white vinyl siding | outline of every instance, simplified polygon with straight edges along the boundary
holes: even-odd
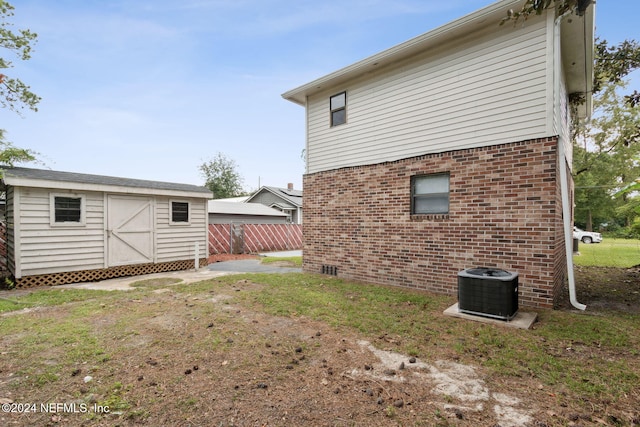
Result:
[[[505,143],[547,136],[548,116],[548,67],[546,49],[546,22],[540,20],[509,31],[496,25],[493,33],[469,35],[464,42],[441,47],[408,63],[397,64],[394,68],[367,75],[364,79],[351,82],[343,87],[335,87],[311,97],[307,101],[308,173],[350,166],[379,163],[423,154]],[[327,121],[327,97],[346,89],[349,94],[349,121],[344,125],[332,128]]]
[[[85,197],[86,217],[84,226],[80,227],[76,224],[66,226],[59,224],[52,228],[50,221],[50,191],[46,189],[33,189],[17,188],[13,191],[19,194],[19,216],[15,219],[20,241],[16,248],[20,252],[15,255],[17,277],[33,275],[104,268],[104,240],[103,197],[102,193],[68,193],[68,197]]]
[[[77,192],[61,193],[60,189],[9,187],[7,204],[9,260],[10,269],[18,278],[27,276],[97,269],[106,268],[105,197],[103,192]],[[170,225],[169,209],[170,197],[156,196],[153,202],[156,206],[155,230],[154,234],[156,251],[154,262],[193,260],[195,243],[199,243],[199,257],[204,258],[208,256],[207,237],[207,199],[180,199],[189,202],[190,216],[190,223],[183,226]],[[84,226],[80,227],[76,224],[66,226],[58,224],[52,226],[50,222],[51,193],[58,195],[66,194],[70,197],[84,197],[86,209],[86,220]]]
[[[207,258],[208,248],[207,243],[208,235],[207,200],[201,199],[181,199],[180,203],[188,201],[189,205],[190,222],[177,226],[170,221],[170,204],[174,199],[156,197],[156,241],[157,263],[193,259],[195,252],[195,245],[197,241],[199,248],[199,258]]]

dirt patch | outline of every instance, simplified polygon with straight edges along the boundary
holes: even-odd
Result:
[[[250,259],[258,259],[261,257],[257,255],[247,254],[215,254],[208,257],[208,263],[215,263],[219,262],[230,261]]]
[[[0,358],[0,399],[5,403],[61,403],[65,409],[52,413],[38,411],[28,414],[0,413],[0,424],[21,426],[152,425],[280,426],[301,425],[327,426],[358,425],[474,425],[526,426],[535,406],[521,407],[524,396],[515,394],[502,384],[490,384],[478,369],[447,360],[412,357],[394,351],[398,340],[384,335],[367,342],[354,332],[342,331],[309,318],[273,316],[233,304],[234,296],[263,286],[243,279],[231,285],[220,285],[203,294],[184,295],[168,288],[161,293],[153,292],[145,297],[118,300],[117,304],[105,305],[91,315],[90,328],[105,353],[100,361],[63,363],[55,381],[31,382],[21,361],[10,357],[11,349]],[[74,304],[46,308],[50,319],[64,318]],[[39,376],[51,357],[45,361],[35,358],[29,364]],[[89,405],[88,413],[70,412],[73,403]],[[20,337],[4,336],[3,343],[10,346]],[[93,403],[99,408],[109,406],[109,413],[95,413]]]
[[[293,262],[284,260],[280,260],[282,261],[277,261],[268,263],[268,265],[274,267],[293,268],[300,267]]]
[[[66,410],[27,413],[0,413],[0,425],[31,426],[120,426],[147,425],[283,426],[300,425],[327,426],[383,426],[390,425],[528,427],[618,425],[639,425],[640,413],[628,413],[624,419],[605,418],[597,405],[616,406],[616,402],[594,403],[593,413],[577,410],[562,391],[549,389],[530,376],[509,378],[492,376],[477,366],[461,363],[457,354],[433,347],[433,352],[412,356],[398,352],[401,338],[386,335],[366,337],[301,316],[280,317],[253,310],[234,302],[234,297],[264,286],[244,279],[228,285],[220,283],[201,293],[183,294],[168,287],[156,290],[142,298],[132,297],[96,307],[88,326],[105,354],[103,358],[63,363],[63,355],[76,349],[62,342],[55,355],[44,353],[26,363],[14,357],[16,345],[25,335],[3,336],[0,358],[0,403],[66,403]],[[591,308],[638,310],[638,269],[577,269],[579,299]],[[25,319],[64,319],[75,305],[47,307],[45,312],[24,312]],[[61,366],[55,382],[42,375],[53,363]],[[88,412],[68,410],[75,405],[88,405]],[[44,379],[39,383],[33,382],[34,374]],[[571,351],[579,357],[580,349],[575,346]],[[98,412],[108,406],[109,412]]]
[[[574,269],[576,281],[576,291],[578,301],[586,305],[589,312],[619,311],[633,313],[640,313],[640,265],[631,268],[595,267],[586,267],[578,266]],[[572,309],[568,299],[568,291],[565,291],[559,308],[566,309]]]

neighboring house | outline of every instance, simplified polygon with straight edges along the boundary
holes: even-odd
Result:
[[[302,199],[303,191],[293,189],[293,184],[289,183],[287,188],[283,188],[264,186],[251,196],[245,203],[259,203],[281,211],[288,215],[291,223],[298,224],[302,224]]]
[[[194,268],[196,258],[199,266],[206,265],[208,232],[207,215],[207,200],[213,196],[207,188],[190,185],[24,168],[5,168],[2,172],[2,189],[6,192],[7,250],[8,268],[18,287],[49,285],[98,280],[115,277]]]
[[[286,224],[289,215],[283,212],[258,203],[229,202],[220,200],[210,200],[208,203],[208,210],[209,224],[229,224],[233,223],[254,224]]]
[[[495,267],[519,273],[521,306],[552,307],[558,301],[568,277],[571,288],[572,265],[571,224],[571,113],[582,119],[590,115],[593,55],[594,5],[580,16],[573,14],[557,20],[553,9],[516,24],[498,25],[509,9],[519,10],[524,1],[502,1],[283,94],[283,98],[306,107],[306,173],[304,177],[304,271],[323,272],[352,279],[456,294],[458,272],[469,267]],[[585,100],[571,112],[569,97]]]

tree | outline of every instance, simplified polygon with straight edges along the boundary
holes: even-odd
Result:
[[[16,33],[9,28],[8,18],[13,16],[14,7],[4,0],[0,0],[0,47],[14,53],[20,60],[28,60],[31,56],[32,45],[36,39],[37,35],[28,30],[20,30]],[[18,112],[25,107],[37,112],[37,105],[41,98],[30,91],[29,87],[20,80],[0,73],[0,105],[13,111]],[[0,165],[12,166],[16,163],[32,162],[37,160],[37,153],[31,150],[18,148],[4,139],[4,130],[0,129]],[[0,56],[0,70],[11,68],[13,63]]]
[[[244,194],[242,186],[243,179],[237,171],[237,165],[234,161],[225,157],[222,153],[218,152],[216,156],[211,160],[202,164],[199,168],[206,181],[205,186],[213,192],[215,198],[221,198],[236,197]]]
[[[628,201],[617,209],[617,213],[625,217],[626,220],[629,227],[629,231],[628,236],[637,238],[640,237],[640,177],[631,184],[625,187],[615,194],[616,198],[625,197]]]
[[[4,139],[4,131],[0,128],[0,165],[13,166],[17,163],[37,162],[37,152],[27,149],[23,149],[13,146],[14,145]]]
[[[7,49],[17,56],[20,60],[27,60],[31,58],[32,45],[36,42],[37,34],[30,31],[21,29],[15,32],[10,29],[11,25],[7,19],[14,15],[14,7],[4,0],[0,0],[0,47]],[[37,112],[37,105],[41,98],[30,91],[30,87],[25,84],[19,79],[10,77],[0,72],[0,103],[3,107],[17,112],[25,107]],[[0,70],[13,67],[12,62],[0,56]]]
[[[501,24],[502,24],[508,21],[513,21],[516,23],[520,20],[526,20],[531,15],[540,15],[547,9],[553,6],[557,9],[559,16],[569,11],[575,11],[580,15],[584,13],[584,12],[591,2],[591,0],[527,0],[522,7],[520,11],[509,10],[506,17],[502,20]]]
[[[594,64],[594,75],[593,90],[594,94],[600,92],[606,84],[619,84],[631,72],[640,67],[640,44],[634,40],[626,40],[616,46],[609,45],[606,40],[601,40],[596,37]],[[635,90],[634,93],[625,97],[627,104],[634,106],[637,104],[639,95]]]
[[[640,67],[640,46],[636,40],[626,40],[616,46],[609,45],[606,40],[596,39],[595,47],[593,94],[598,93],[605,84],[618,84],[632,71]],[[556,8],[558,16],[572,10],[579,15],[583,14],[592,2],[592,0],[527,0],[520,11],[509,10],[506,17],[501,20],[501,25],[512,20],[514,24],[521,20],[525,20],[532,15],[540,15],[546,10],[552,7]],[[625,101],[633,107],[640,103],[640,94],[635,90],[632,94],[625,96]]]
[[[617,219],[621,226],[629,226],[633,218],[633,210],[625,209],[625,205],[631,202],[630,197],[626,194],[614,198],[614,193],[619,189],[627,186],[640,176],[640,109],[629,105],[618,92],[627,86],[623,83],[613,84],[605,84],[594,100],[594,114],[591,121],[580,134],[580,140],[574,141],[574,173],[576,209],[574,220],[591,230],[591,223],[608,222]]]

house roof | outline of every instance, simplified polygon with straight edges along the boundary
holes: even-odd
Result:
[[[207,188],[195,185],[134,179],[117,177],[57,171],[17,167],[7,167],[0,170],[4,184],[16,186],[95,191],[108,191],[126,193],[142,193],[156,195],[171,195],[184,197],[211,198],[213,194]]]
[[[272,187],[268,186],[264,186],[250,197],[247,201],[248,203],[259,194],[265,191],[269,192],[288,202],[297,207],[302,207],[302,202],[303,192],[299,190],[290,190],[286,188]]]
[[[336,86],[345,85],[348,81],[411,57],[440,45],[444,42],[468,35],[472,31],[492,25],[498,25],[509,9],[520,10],[525,0],[501,0],[486,7],[362,60],[282,94],[283,98],[305,107],[307,97]],[[591,113],[591,90],[593,78],[593,46],[594,24],[594,7],[589,7],[584,15],[583,19],[565,19],[562,23],[562,44],[563,64],[567,77],[567,88],[569,93],[585,93],[587,100],[586,111],[578,112],[583,116]]]
[[[232,203],[243,203],[250,197],[248,196],[241,196],[237,197],[219,199],[215,199],[213,200],[217,202]]]
[[[259,203],[239,203],[227,202],[216,200],[208,200],[208,210],[209,214],[218,214],[241,215],[264,216],[287,217],[287,214]]]

